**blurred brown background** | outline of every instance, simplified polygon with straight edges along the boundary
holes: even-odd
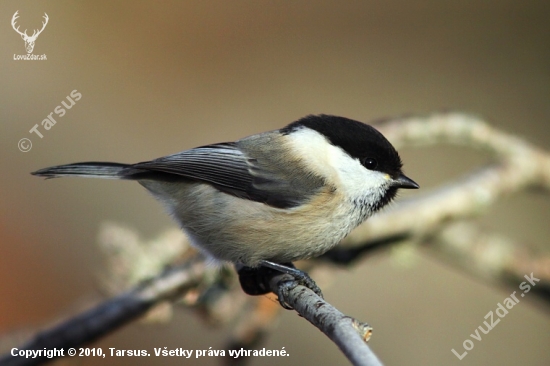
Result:
[[[0,333],[43,325],[78,308],[98,295],[97,275],[101,270],[101,257],[96,245],[99,225],[107,219],[137,228],[144,237],[152,238],[174,223],[139,185],[128,182],[69,179],[46,181],[30,176],[29,172],[46,166],[87,160],[131,162],[146,160],[203,144],[232,140],[261,131],[278,128],[309,113],[331,113],[366,121],[376,118],[453,109],[481,115],[500,128],[519,135],[550,150],[550,3],[546,1],[394,1],[347,2],[199,1],[194,2],[110,1],[1,1],[0,6],[0,83],[0,148],[2,180],[0,195]],[[325,291],[326,298],[344,312],[375,326],[371,347],[387,365],[549,365],[550,315],[534,298],[524,299],[460,362],[450,350],[463,351],[462,343],[484,321],[483,317],[515,289],[492,287],[438,261],[422,250],[401,265],[400,255],[378,254],[351,271],[338,271],[335,285]],[[96,343],[103,348],[147,349],[152,353],[154,347],[194,349],[222,349],[229,331],[209,328],[183,309],[168,326],[131,325]],[[286,312],[265,347],[275,349],[285,348],[291,357],[254,359],[252,365],[339,364],[346,362],[335,345],[293,312]],[[502,232],[528,245],[548,251],[549,198],[534,194],[522,194],[498,203],[481,221],[484,228]],[[459,176],[488,159],[483,153],[451,147],[402,151],[406,173],[427,189]],[[47,54],[47,61],[13,61],[13,54],[25,54],[24,43],[11,27],[10,19],[19,9],[21,30],[39,28],[45,11],[50,22],[37,40],[33,54]],[[217,358],[188,359],[152,357],[145,359],[128,358],[80,359],[82,365],[219,364]],[[27,131],[44,119],[75,88],[83,98],[40,139]],[[23,136],[32,140],[32,150],[23,154],[16,145]]]

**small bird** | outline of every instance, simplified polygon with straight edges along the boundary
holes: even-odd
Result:
[[[208,256],[217,260],[232,262],[239,268],[252,268],[265,267],[291,274],[320,294],[320,290],[306,274],[292,267],[291,262],[321,255],[336,245],[352,230],[393,199],[399,188],[416,189],[420,186],[402,173],[402,163],[397,151],[383,135],[370,125],[342,117],[327,115],[309,115],[292,123],[281,129],[249,136],[234,142],[219,143],[195,148],[137,164],[125,164],[105,162],[83,162],[40,169],[30,174],[50,178],[69,176],[115,179],[136,180],[160,201],[177,221],[192,243]]]

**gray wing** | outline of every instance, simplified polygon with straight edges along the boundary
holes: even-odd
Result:
[[[232,143],[225,143],[200,147],[159,158],[151,161],[134,164],[130,167],[133,168],[171,174],[195,180],[202,181],[229,188],[238,189],[243,189],[251,184],[252,179],[248,173],[248,169],[246,159],[241,151]]]
[[[313,181],[309,179],[304,180],[304,174],[299,174],[295,179],[288,169],[279,165],[278,155],[281,151],[272,151],[266,150],[266,144],[254,144],[251,149],[247,144],[231,143],[222,143],[195,148],[153,160],[132,165],[129,172],[134,170],[160,173],[159,177],[169,175],[209,183],[217,189],[235,196],[261,202],[279,208],[290,208],[298,205],[311,196],[323,184],[322,180]],[[148,174],[149,178],[155,179],[155,174]]]

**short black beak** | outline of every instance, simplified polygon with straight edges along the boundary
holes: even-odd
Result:
[[[402,174],[400,174],[397,179],[393,180],[392,186],[399,188],[408,189],[418,189],[419,185],[411,179]]]

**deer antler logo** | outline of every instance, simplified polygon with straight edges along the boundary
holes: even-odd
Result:
[[[47,14],[45,13],[44,17],[45,21],[41,23],[43,24],[42,29],[38,30],[34,30],[32,36],[28,36],[26,33],[26,28],[24,32],[19,31],[19,27],[16,28],[16,20],[19,16],[18,15],[18,11],[16,11],[11,20],[11,24],[14,30],[19,34],[20,34],[25,43],[25,47],[28,54],[32,53],[35,45],[35,42],[37,38],[47,25],[49,19]]]

